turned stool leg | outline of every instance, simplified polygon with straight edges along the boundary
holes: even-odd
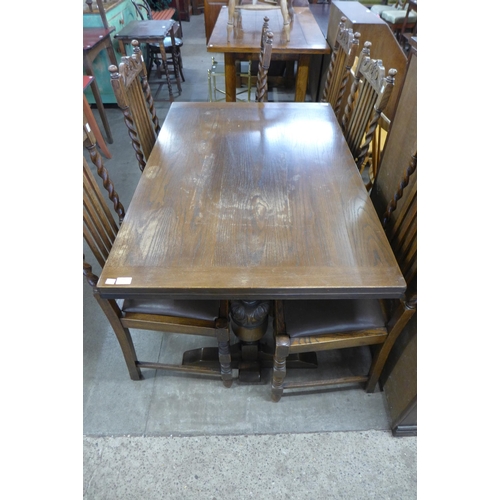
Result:
[[[228,12],[227,33],[227,40],[229,41],[231,33],[232,33],[233,29],[234,18],[235,4],[235,0],[229,0],[228,5]]]

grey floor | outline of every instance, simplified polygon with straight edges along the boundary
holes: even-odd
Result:
[[[93,297],[90,287],[83,282],[83,439],[84,451],[83,474],[83,496],[87,499],[167,498],[172,499],[241,499],[272,497],[279,499],[340,498],[352,499],[377,498],[416,499],[416,438],[392,438],[386,399],[383,392],[367,394],[357,386],[308,393],[300,391],[286,395],[277,405],[270,400],[270,373],[264,371],[262,384],[247,386],[235,382],[229,390],[218,381],[158,371],[145,371],[145,379],[139,382],[130,381],[116,338]],[[207,71],[213,54],[206,53],[203,14],[183,23],[184,43],[182,50],[185,79],[178,101],[208,101]],[[109,147],[114,158],[104,161],[126,208],[141,175],[119,109],[108,106],[107,113],[115,141]],[[214,345],[210,340],[137,331],[133,333],[140,359],[177,362],[185,350],[205,345]],[[370,361],[368,351],[360,357],[348,349],[319,359],[341,374],[364,370]],[[167,116],[169,104],[165,85],[156,98],[160,122]],[[269,100],[293,100],[293,93],[272,89]],[[301,371],[300,376],[309,376],[309,372]],[[222,65],[222,55],[215,55]],[[272,340],[268,331],[267,342]]]

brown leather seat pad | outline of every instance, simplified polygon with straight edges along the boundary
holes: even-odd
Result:
[[[302,337],[316,335],[342,333],[356,330],[385,327],[385,323],[382,309],[378,300],[374,299],[359,299],[357,300],[290,300],[284,301],[284,310],[287,333],[291,337]]]

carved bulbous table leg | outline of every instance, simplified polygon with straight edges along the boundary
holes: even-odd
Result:
[[[268,329],[269,314],[271,310],[271,301],[253,300],[231,300],[230,305],[231,328],[240,341],[229,348],[232,369],[239,369],[238,382],[244,384],[259,384],[261,380],[261,368],[273,368],[274,345],[268,346],[260,342]],[[183,365],[201,365],[213,368],[218,367],[220,351],[216,348],[210,347],[204,347],[185,352],[183,358]],[[315,368],[317,364],[315,353],[290,354],[286,359],[286,368]],[[223,373],[227,373],[229,379],[229,366],[223,366]],[[222,355],[221,366],[226,358]]]
[[[255,300],[251,301],[245,300],[234,300],[230,302],[231,323],[234,333],[240,340],[248,342],[257,341],[261,339],[267,330],[268,322],[268,317],[271,305],[271,301],[263,301]]]
[[[235,334],[240,340],[241,352],[241,356],[239,364],[239,380],[244,383],[258,383],[261,379],[260,372],[261,366],[259,348],[259,341],[265,335],[268,325],[268,318],[271,305],[271,301],[247,300],[234,300],[230,302],[230,312],[232,329]]]

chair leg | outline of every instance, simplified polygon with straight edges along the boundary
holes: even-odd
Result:
[[[180,48],[178,51],[178,59],[177,57],[178,62],[178,66],[180,75],[182,79],[182,82],[185,82],[185,78],[183,74],[183,65],[181,53]]]
[[[288,357],[290,344],[290,339],[288,336],[278,335],[275,340],[276,344],[276,348],[273,363],[273,373],[271,393],[271,397],[274,402],[278,402],[282,398],[284,387],[284,380],[286,376],[286,358]]]
[[[147,78],[149,82],[154,56],[154,55],[151,50],[152,49],[148,48],[147,55],[148,62],[147,67]]]
[[[221,376],[224,387],[230,388],[233,382],[232,374],[231,361],[229,341],[222,342],[218,342],[218,350],[219,360],[221,368]]]
[[[102,299],[97,292],[94,292],[94,296],[101,307],[112,327],[120,345],[129,373],[131,380],[141,380],[143,377],[141,372],[137,365],[137,357],[130,333],[129,329],[122,326],[120,319],[120,312],[115,302]]]
[[[388,335],[385,341],[377,351],[372,362],[365,388],[366,392],[371,393],[373,392],[377,384],[390,352],[394,344],[402,331],[415,312],[416,310],[414,304],[412,304],[401,302],[398,307],[398,311],[393,316],[393,321],[388,326]]]
[[[172,49],[172,63],[174,71],[174,77],[175,77],[179,94],[182,92],[181,83],[181,79],[182,71],[180,67],[179,59],[179,55],[180,51],[176,49]]]
[[[223,384],[227,388],[231,387],[233,381],[231,364],[230,345],[230,332],[228,327],[227,314],[226,310],[224,317],[217,320],[217,328],[218,354],[221,371],[221,376]]]

